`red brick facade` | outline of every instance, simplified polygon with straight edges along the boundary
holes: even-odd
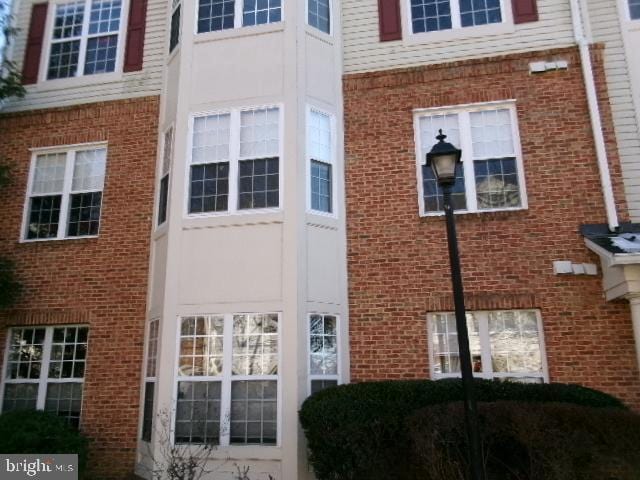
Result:
[[[0,116],[0,158],[11,167],[12,184],[0,191],[0,255],[15,260],[19,278],[26,290],[14,310],[0,314],[3,351],[7,325],[52,325],[80,323],[89,325],[89,341],[81,422],[82,430],[93,439],[90,462],[90,478],[103,479],[123,478],[133,471],[139,418],[140,384],[148,277],[148,261],[153,201],[159,101],[157,96]],[[97,141],[108,141],[108,149],[99,238],[20,243],[22,218],[31,156],[30,148],[62,146]]]
[[[634,407],[640,408],[640,376],[636,359],[628,303],[624,301],[604,302],[601,276],[554,276],[553,260],[599,263],[599,259],[586,248],[578,228],[585,223],[606,223],[604,205],[579,57],[577,49],[563,49],[413,68],[345,76],[344,81],[351,373],[353,381],[428,377],[429,369],[426,312],[452,310],[450,279],[444,217],[419,217],[413,123],[413,109],[516,99],[528,201],[527,210],[456,215],[468,310],[534,308],[541,310],[550,380],[560,382],[576,382],[615,394]],[[627,216],[611,118],[605,91],[601,48],[596,47],[593,54],[617,205],[622,221]],[[569,61],[569,69],[530,75],[529,62],[562,58]]]

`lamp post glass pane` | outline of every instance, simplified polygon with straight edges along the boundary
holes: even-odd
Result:
[[[451,154],[444,154],[435,156],[432,160],[431,165],[438,183],[443,184],[450,184],[454,183],[455,179],[456,162],[458,157],[457,153],[453,153]]]

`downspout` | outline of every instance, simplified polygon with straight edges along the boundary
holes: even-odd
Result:
[[[601,117],[596,90],[588,42],[585,32],[582,17],[581,6],[578,0],[570,0],[571,13],[575,40],[579,48],[583,75],[596,151],[596,155],[598,164],[609,230],[614,232],[620,229],[615,204],[602,126]]]

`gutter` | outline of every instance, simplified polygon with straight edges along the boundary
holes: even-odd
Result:
[[[601,117],[596,90],[588,40],[586,36],[582,18],[582,12],[579,0],[570,0],[571,13],[575,40],[579,48],[583,75],[587,97],[591,123],[596,150],[596,154],[604,200],[608,226],[610,231],[614,232],[619,230],[619,223],[615,205],[607,155],[602,127]]]

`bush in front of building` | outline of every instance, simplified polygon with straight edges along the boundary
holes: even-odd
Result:
[[[462,383],[458,378],[433,381],[421,380],[370,382],[343,385],[322,391],[308,398],[304,403],[300,412],[300,420],[308,441],[310,461],[319,480],[366,480],[412,479],[415,465],[411,463],[412,440],[409,429],[409,419],[419,410],[431,405],[461,401],[463,397]],[[478,402],[514,401],[526,404],[537,403],[563,403],[587,407],[625,410],[624,405],[617,399],[604,393],[576,385],[554,384],[530,384],[475,379]]]
[[[84,471],[87,463],[88,447],[88,439],[80,432],[72,426],[63,418],[51,413],[38,410],[17,410],[4,413],[0,416],[0,452],[4,454],[77,454],[80,474]]]
[[[601,480],[605,479],[636,480],[640,477],[640,415],[621,409],[598,408],[558,403],[499,402],[478,404],[481,438],[487,478],[493,480]],[[411,417],[408,423],[411,451],[409,457],[411,477],[426,480],[463,480],[469,476],[468,444],[464,422],[464,410],[461,402],[428,406]]]

